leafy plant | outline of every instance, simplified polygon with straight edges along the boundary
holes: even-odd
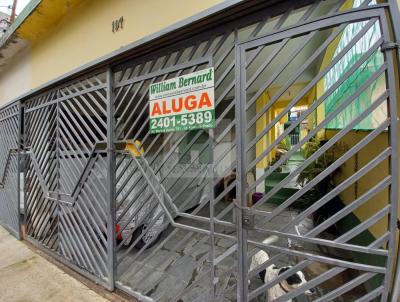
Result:
[[[301,186],[304,186],[308,183],[316,178],[332,164],[335,160],[335,153],[346,147],[340,144],[335,144],[312,162],[300,173],[297,179],[297,183]],[[334,185],[334,176],[341,172],[339,168],[323,178],[304,195],[299,202],[298,207],[305,208],[333,189]],[[302,151],[305,158],[308,159],[320,149],[323,144],[318,138],[314,138],[306,143]]]
[[[281,140],[277,147],[277,149],[275,155],[275,156],[271,161],[269,165],[270,166],[274,165],[277,161],[279,161],[282,156],[288,152],[291,148],[291,143],[290,138],[291,137],[287,136],[285,138]],[[279,172],[281,172],[282,168],[283,167],[279,167],[274,171]]]
[[[288,151],[291,149],[291,143],[290,138],[291,137],[287,136],[283,139],[282,139],[278,145],[278,149],[280,149]]]
[[[334,160],[334,155],[332,150],[328,150],[306,167],[300,174],[297,180],[297,183],[302,186],[303,186],[307,183],[312,180],[325,170],[328,166],[332,164]],[[303,150],[303,154],[306,159],[310,158],[321,146],[321,141],[315,138],[310,141],[306,143]]]
[[[281,157],[282,156],[277,154],[276,157],[271,160],[269,164],[269,167],[271,167],[277,162],[278,162]],[[282,167],[280,166],[278,166],[275,170],[275,172],[280,172],[282,171]]]

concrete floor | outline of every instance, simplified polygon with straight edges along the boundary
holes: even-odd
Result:
[[[209,236],[195,233],[190,235],[188,231],[181,230],[177,231],[170,225],[163,233],[157,244],[147,250],[141,251],[133,249],[126,255],[124,248],[117,254],[117,258],[121,261],[117,269],[117,280],[125,286],[152,298],[158,302],[180,301],[187,302],[205,302],[213,300],[209,297],[211,286],[210,273],[202,278],[198,278],[210,269],[209,258],[211,249]],[[237,264],[235,262],[236,252],[227,257],[215,267],[217,278],[216,293],[220,302],[236,302]],[[267,223],[262,223],[263,227],[271,229],[278,229],[292,220],[297,213],[287,210]],[[236,242],[223,238],[216,238],[214,247],[215,259],[221,255]],[[175,220],[180,223],[206,229],[207,225],[180,217]],[[261,242],[266,236],[251,231],[248,236],[253,240]],[[251,289],[255,289],[262,285],[261,281],[257,275],[251,282]],[[221,233],[230,234],[234,233],[231,228],[219,227],[218,231]],[[219,202],[216,208],[217,213],[225,209],[226,204]],[[204,217],[210,216],[206,207],[198,213]],[[275,205],[263,204],[263,210],[271,211]],[[282,239],[274,245],[286,246],[287,242]],[[282,266],[287,265],[288,258],[283,256]],[[253,301],[265,301],[265,297],[261,296]],[[168,238],[161,248],[159,244]]]
[[[94,301],[99,302],[108,301],[75,279],[65,273],[57,267],[32,251],[23,243],[17,240],[0,226],[0,301],[8,302],[12,302],[16,301],[21,302],[41,302],[50,301],[55,302],[60,301],[64,302],[71,301],[83,301],[87,302]]]
[[[170,225],[162,234],[157,244],[145,250],[132,249],[127,253],[123,247],[117,254],[117,258],[120,262],[117,268],[117,279],[123,286],[152,298],[158,302],[180,301],[185,302],[203,302],[214,301],[210,298],[211,282],[211,274],[207,273],[211,268],[209,260],[211,247],[209,236],[189,232],[182,230],[177,231]],[[236,302],[237,264],[235,260],[237,254],[233,253],[219,263],[214,269],[217,277],[216,290],[217,302]],[[257,226],[272,230],[278,230],[291,221],[297,215],[296,211],[287,209],[267,222],[259,216],[255,217]],[[333,249],[320,250],[316,245],[291,241],[292,249],[302,250],[316,254],[341,259],[351,260],[350,255],[342,251],[340,255]],[[346,272],[332,278],[315,288],[319,297],[354,279],[357,275],[350,275]],[[324,263],[313,262],[303,270],[309,280],[332,268]],[[235,243],[228,239],[215,237],[214,260],[220,256]],[[338,302],[354,301],[366,293],[364,288],[361,286],[334,301]],[[274,264],[280,267],[297,263],[301,260],[295,257],[284,256]],[[190,221],[186,218],[180,217],[175,220],[182,224],[206,228],[202,223]],[[262,242],[266,235],[251,230],[248,234],[250,240]],[[258,275],[251,279],[249,290],[254,290],[263,285]],[[308,302],[314,300],[316,296],[310,297],[303,295],[296,298],[295,302]],[[266,203],[260,208],[267,212],[273,211],[275,205]],[[288,247],[288,241],[282,238],[273,244],[277,246]],[[252,302],[266,301],[265,292],[252,300]],[[219,227],[218,232],[229,234],[229,228]],[[219,213],[224,207],[220,202],[215,212]],[[210,213],[199,211],[200,215],[207,217]],[[270,251],[268,255],[273,256],[278,253]],[[288,232],[295,233],[294,228]],[[255,248],[250,245],[250,249]]]

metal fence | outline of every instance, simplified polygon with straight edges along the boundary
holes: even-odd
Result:
[[[86,276],[112,290],[117,287],[144,301],[266,301],[285,301],[295,298],[299,301],[388,301],[395,260],[396,221],[398,201],[395,59],[386,4],[377,4],[373,1],[353,1],[331,0],[280,3],[157,51],[81,77],[24,100],[21,113],[19,104],[1,110],[0,123],[3,176],[0,191],[0,221],[19,234],[19,192],[20,172],[24,173],[24,216],[27,239]],[[214,66],[216,129],[156,134],[149,133],[148,85]],[[366,90],[372,91],[368,101],[338,129],[328,129],[327,125],[355,103]],[[332,111],[322,114],[324,103],[334,92],[340,91],[347,80],[358,89],[346,89]],[[283,141],[299,124],[308,125],[307,133],[291,143],[292,147],[279,154]],[[282,126],[291,109],[306,104],[308,108],[287,129]],[[345,65],[342,75],[329,87],[325,76],[339,63]],[[353,130],[367,118],[373,121],[371,130],[361,133]],[[347,37],[344,47],[337,52],[338,40]],[[351,49],[357,55],[350,60],[347,55]],[[21,135],[23,150],[17,145]]]
[[[27,238],[44,246],[75,266],[87,272],[98,281],[108,285],[110,276],[109,263],[113,259],[109,255],[112,250],[109,246],[111,242],[109,228],[110,210],[107,195],[107,128],[107,84],[105,72],[101,72],[70,83],[27,101],[24,105],[25,112],[24,117],[26,165],[25,170],[25,219]]]
[[[273,256],[263,264],[249,272],[249,278],[268,265],[279,265],[282,258],[288,257],[290,268],[264,285],[249,291],[248,298],[254,298],[283,281],[292,274],[301,271],[308,271],[312,279],[275,300],[285,301],[306,293],[308,289],[317,288],[320,293],[317,301],[328,301],[351,294],[347,299],[371,299],[380,295],[383,302],[387,299],[388,291],[384,289],[388,284],[395,254],[397,202],[397,162],[396,157],[397,135],[395,113],[387,111],[396,107],[394,73],[391,56],[386,54],[382,44],[389,40],[387,23],[383,13],[369,11],[361,14],[333,17],[269,35],[239,45],[238,54],[240,92],[239,103],[241,115],[242,142],[239,173],[242,177],[239,189],[241,200],[245,200],[245,194],[267,179],[274,171],[316,136],[321,129],[345,110],[367,89],[381,81],[382,85],[360,111],[354,114],[342,128],[329,135],[325,134],[326,142],[296,166],[255,204],[251,209],[256,221],[255,227],[247,235],[261,234],[278,236],[299,242],[303,246],[296,250],[264,244],[258,240],[248,240],[249,245],[243,247],[246,252],[266,248]],[[375,53],[383,51],[384,58],[376,71],[372,70],[367,80],[361,82],[360,88],[337,99],[337,108],[320,119],[316,119],[307,136],[303,138],[265,172],[260,172],[255,183],[246,186],[244,173],[252,171],[262,159],[272,151],[275,146],[319,106],[352,75],[354,86],[361,72],[370,66]],[[324,77],[353,47],[358,48],[357,58],[348,65],[344,75],[333,85],[316,94],[316,98],[298,120],[294,122],[257,156],[251,155],[251,150],[312,88],[317,86]],[[359,29],[345,47],[333,57],[330,62],[322,66],[300,91],[268,124],[261,132],[254,136],[251,131],[260,116],[267,113],[307,70],[321,53],[326,53],[331,42],[338,37],[343,37],[346,29],[353,24],[360,24]],[[382,110],[375,127],[360,139],[351,142],[314,176],[312,169],[318,169],[319,161],[346,140],[356,125],[371,115],[377,114]],[[346,230],[340,229],[323,234],[327,229],[343,219],[351,212],[364,205],[377,193],[381,198],[374,212],[369,212],[363,220]],[[292,180],[304,176],[308,180],[275,208],[267,207],[267,203],[273,196],[289,186]],[[257,100],[287,69],[290,75],[268,102],[254,114],[252,110]],[[369,177],[368,187],[347,198],[342,208],[329,213],[326,205],[333,207],[338,196],[354,184],[362,185],[364,177]],[[342,175],[338,181],[333,174],[354,156],[363,152],[368,153],[368,161],[361,163],[353,173]],[[301,202],[307,203],[291,220],[275,229],[270,228],[269,223],[289,208]],[[356,240],[356,237],[380,223],[387,228],[374,233],[375,238],[367,240]],[[312,55],[302,62],[294,60],[315,40],[320,41],[312,50]],[[298,230],[293,234],[290,230],[305,221],[311,214],[314,218],[311,225],[303,231]],[[324,285],[328,280],[342,280],[342,284],[330,292]],[[363,284],[367,290],[363,298],[351,291]],[[307,255],[303,253],[315,247],[326,248],[325,252]],[[325,206],[326,217],[317,225],[315,218]],[[315,262],[323,268],[317,275],[310,272],[315,268]],[[259,63],[258,58],[266,48],[269,55]],[[376,285],[381,277],[380,286],[372,287],[368,283],[373,277]],[[375,24],[381,27],[381,32],[371,33]],[[274,68],[270,67],[274,60],[283,63]],[[380,177],[372,179],[377,169],[381,169]],[[374,147],[379,137],[384,137],[378,148]],[[368,39],[368,47],[361,47],[363,39]],[[335,180],[334,187],[326,181],[331,178]],[[245,296],[248,287],[244,285]],[[387,187],[393,188],[386,192]]]
[[[21,234],[20,213],[20,206],[19,197],[20,191],[19,187],[20,183],[20,170],[18,156],[20,149],[20,139],[19,135],[20,123],[20,104],[16,104],[7,107],[0,112],[0,144],[1,148],[0,165],[0,178],[0,223],[15,236],[19,239]]]

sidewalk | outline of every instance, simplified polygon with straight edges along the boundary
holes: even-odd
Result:
[[[17,301],[22,302],[43,302],[47,301],[58,302],[71,301],[89,302],[94,301],[99,302],[108,301],[103,298],[75,279],[65,273],[57,267],[42,257],[36,254],[23,243],[17,240],[0,226],[0,302],[11,302]]]

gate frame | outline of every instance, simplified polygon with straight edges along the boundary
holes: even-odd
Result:
[[[15,156],[17,161],[17,192],[16,201],[17,217],[18,229],[15,230],[6,224],[2,224],[0,220],[0,225],[5,229],[17,239],[22,241],[22,226],[21,211],[20,206],[21,208],[20,197],[20,184],[21,164],[21,153],[22,149],[21,146],[22,138],[21,140],[22,134],[22,129],[21,125],[22,121],[22,102],[18,100],[14,103],[7,104],[1,107],[0,106],[1,111],[7,109],[8,107],[17,106],[18,110],[17,112],[13,114],[2,119],[3,120],[7,120],[13,118],[17,115],[17,132],[15,138],[16,138],[15,142],[17,146],[16,149],[16,153],[12,156]],[[5,187],[0,189],[1,190],[5,190]],[[4,172],[2,173],[6,173],[6,166]],[[11,148],[8,152],[9,153],[11,152]]]
[[[107,270],[108,278],[104,279],[92,273],[84,268],[79,267],[76,263],[72,262],[60,255],[55,251],[48,248],[39,241],[26,235],[24,239],[42,252],[52,257],[64,265],[72,269],[91,281],[102,286],[109,291],[114,291],[115,287],[114,277],[114,250],[112,243],[109,238],[115,238],[114,228],[107,224],[107,250]],[[99,73],[104,73],[106,76],[106,80],[100,87],[100,90],[103,85],[107,93],[105,102],[107,106],[106,111],[113,110],[109,105],[112,94],[108,94],[110,85],[112,85],[112,76],[109,81],[108,75],[109,69],[111,72],[111,64],[106,68],[98,68],[87,73],[59,83],[47,91],[57,91],[57,95],[56,99],[44,104],[39,105],[19,112],[23,112],[24,117],[21,116],[21,123],[25,123],[27,114],[33,111],[49,106],[56,105],[57,115],[56,127],[57,131],[56,135],[57,139],[57,150],[59,151],[58,145],[59,137],[59,121],[60,103],[65,101],[68,97],[62,97],[58,90],[63,87]],[[26,133],[20,133],[21,139],[21,155],[28,156],[26,142]],[[60,162],[58,161],[57,165],[58,169],[57,176],[57,198],[58,206],[66,201],[61,200],[59,192],[59,168]],[[111,199],[107,196],[107,204],[108,208],[106,208],[107,214],[111,213],[110,208],[113,199]],[[107,155],[106,163],[108,167],[109,159],[108,152],[110,148],[112,154],[113,150],[107,143],[105,151]],[[109,174],[113,174],[108,169],[105,186],[108,195],[109,192],[108,185]],[[106,138],[108,143],[108,136],[111,136],[108,124],[110,119],[107,115],[107,129]],[[22,107],[25,107],[26,101],[29,101],[29,96],[24,96],[24,100],[20,102]],[[20,172],[26,173],[27,166],[26,164]],[[89,91],[90,93],[90,88],[82,91],[83,95]],[[25,212],[23,222],[26,227],[26,214]],[[40,96],[40,94],[32,93],[31,97]],[[24,210],[26,207],[26,193],[24,201]],[[107,219],[112,219],[116,215],[112,215]],[[26,128],[21,126],[21,130]],[[113,251],[110,255],[109,251]],[[41,93],[47,93],[45,91]]]
[[[19,240],[23,240],[22,227],[22,222],[23,220],[21,216],[21,173],[24,177],[24,172],[22,168],[21,162],[23,154],[24,143],[23,136],[23,127],[24,119],[23,121],[24,108],[23,104],[20,100],[18,103],[18,142],[17,140],[18,152],[18,165],[17,163],[18,171],[18,180],[17,184],[18,190],[17,196],[18,202],[18,220],[19,224],[18,231],[18,238]],[[25,216],[25,197],[22,203],[24,210],[24,218]],[[23,190],[26,188],[22,188]]]
[[[400,23],[400,6],[398,0],[388,0],[389,6],[389,10],[385,16],[387,21],[391,21],[390,28],[392,31],[394,37],[395,45],[397,49],[393,56],[394,64],[393,66],[396,71],[394,75],[395,79],[394,78],[395,82],[399,83],[400,75],[400,29],[397,28]],[[394,269],[393,287],[392,298],[392,302],[395,302],[400,299],[400,242],[398,246],[397,256],[393,265],[393,266],[397,266]],[[398,83],[395,91],[396,95],[397,107],[399,107],[400,101],[400,86]],[[399,242],[400,240],[400,231],[398,226],[395,231],[397,235]],[[397,112],[396,120],[397,122],[397,128],[400,127],[399,119],[399,112]],[[400,193],[400,185],[397,191],[399,197]],[[397,219],[400,219],[398,216]],[[398,149],[396,145],[397,151]],[[389,24],[386,25],[389,26]]]
[[[396,83],[395,76],[396,72],[393,52],[393,48],[383,49],[383,45],[393,40],[389,26],[389,20],[386,15],[389,5],[381,5],[354,9],[349,11],[339,12],[332,15],[305,22],[300,25],[294,25],[268,33],[262,36],[249,39],[235,44],[236,74],[236,110],[239,129],[246,129],[246,90],[246,79],[245,56],[248,49],[274,44],[286,38],[294,38],[318,30],[334,27],[344,23],[351,23],[370,20],[375,17],[380,24],[383,39],[381,51],[387,64],[386,79],[389,95],[389,103],[388,117],[390,117],[389,147],[391,147],[391,154],[389,158],[389,174],[392,178],[389,188],[389,203],[390,207],[388,229],[391,234],[388,244],[388,254],[386,263],[381,300],[383,302],[388,300],[389,291],[392,295],[392,302],[397,301],[400,279],[400,263],[397,263],[399,269],[395,270],[397,225],[396,219],[399,200],[398,167],[399,160],[398,147],[398,129],[397,92],[399,87]],[[265,247],[269,245],[246,239],[248,231],[239,227],[243,223],[242,219],[247,206],[245,189],[246,185],[245,171],[246,163],[246,150],[244,146],[246,141],[245,132],[240,131],[237,147],[238,163],[237,191],[239,198],[241,217],[238,221],[238,247],[239,259],[238,296],[239,301],[248,301],[249,297],[248,288],[248,270],[247,245],[251,243]],[[397,255],[400,259],[400,249]]]
[[[242,1],[235,0],[219,5],[203,14],[197,15],[153,35],[150,39],[146,38],[131,45],[127,48],[114,52],[109,55],[94,62],[77,69],[43,85],[36,89],[23,95],[0,108],[3,109],[17,102],[19,103],[18,164],[18,188],[20,187],[20,174],[23,170],[21,164],[21,157],[23,153],[24,134],[22,125],[24,112],[24,100],[48,88],[56,83],[60,83],[67,78],[75,77],[80,73],[86,72],[90,68],[96,67],[98,63],[107,64],[107,165],[109,169],[107,175],[107,181],[109,208],[109,223],[107,227],[109,237],[107,250],[110,256],[108,266],[110,280],[105,285],[104,280],[94,278],[94,276],[39,244],[27,238],[29,242],[55,258],[62,263],[72,268],[89,279],[101,284],[111,291],[115,289],[115,274],[116,270],[115,257],[115,234],[114,227],[115,221],[114,188],[115,178],[111,172],[115,161],[113,107],[113,68],[117,64],[107,60],[111,60],[123,54],[129,49],[135,49],[149,40],[154,40],[164,36],[173,30],[181,28],[219,11],[228,10]],[[389,4],[380,4],[376,7],[371,7],[339,13],[294,27],[299,28],[317,22],[325,25],[334,18],[347,17],[355,15],[356,19],[350,20],[358,20],[364,16],[378,12],[375,16],[380,19],[382,28],[389,34],[388,22],[392,20],[391,28],[396,38],[400,41],[400,29],[392,25],[400,22],[400,17],[396,0],[388,0]],[[247,247],[247,231],[242,228],[242,211],[238,210],[237,222],[238,240],[241,246],[238,250],[240,256],[239,265],[239,271],[247,273]],[[395,63],[399,64],[400,50],[398,49],[397,59],[392,55],[387,55],[389,74],[393,75],[389,78],[390,102],[392,106],[396,106],[398,86],[395,81],[396,68]],[[238,173],[237,188],[240,198],[241,206],[245,207],[244,190],[241,190],[245,184],[244,174],[242,173],[244,165],[243,156],[238,156]],[[400,253],[398,252],[397,269],[393,267],[396,273],[392,301],[400,294]],[[238,297],[243,300],[247,295],[247,276],[244,280],[244,274],[239,274],[238,283]],[[235,70],[237,96],[242,96],[243,91],[238,83],[242,82],[241,65],[236,63]],[[263,37],[259,37],[242,43],[237,43],[235,53],[235,62],[240,63],[242,59],[242,48],[245,43],[250,43]],[[243,111],[240,106],[244,106],[241,101],[236,107],[238,126],[243,124]],[[244,150],[243,139],[243,134],[241,131],[236,148],[241,155]],[[392,155],[395,160],[394,166],[398,161],[397,146],[392,147]],[[19,215],[19,225],[18,236],[21,237],[21,226],[22,222]],[[393,141],[397,142],[397,127],[394,128],[396,135],[392,134]],[[392,196],[398,197],[398,189],[390,191]],[[20,193],[18,189],[18,214],[20,214]],[[391,115],[391,124],[397,121],[397,116]],[[391,173],[395,173],[397,183],[398,165]],[[397,230],[392,218],[391,229]],[[295,29],[290,27],[282,30],[282,32]],[[279,35],[280,31],[266,35]],[[397,74],[400,75],[400,67],[397,65]],[[395,261],[394,253],[390,261]],[[392,232],[391,239],[397,232]],[[243,98],[237,97],[236,102]],[[341,20],[338,24],[345,22]],[[390,16],[386,16],[387,11]]]
[[[107,111],[107,167],[108,165],[107,174],[107,182],[106,187],[108,191],[108,221],[107,228],[108,234],[107,238],[109,262],[108,264],[109,282],[107,289],[113,291],[115,287],[116,269],[116,238],[115,226],[116,222],[115,199],[115,164],[116,152],[114,140],[115,127],[114,116],[114,74],[112,68],[108,67],[106,71],[107,85],[107,94],[106,98],[107,106],[106,113]]]

